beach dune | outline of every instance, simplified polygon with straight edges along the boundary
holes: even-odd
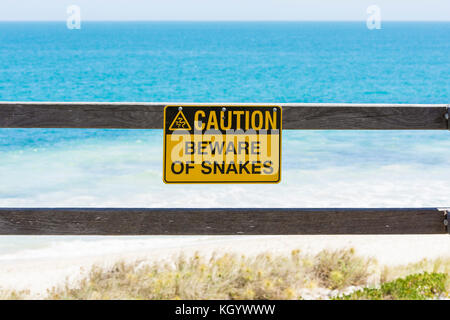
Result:
[[[442,257],[450,257],[450,237],[446,235],[354,235],[350,236],[340,235],[317,235],[313,236],[211,236],[123,237],[104,237],[93,241],[86,236],[72,241],[56,241],[48,246],[41,248],[0,255],[0,290],[29,290],[33,297],[44,297],[47,289],[62,285],[67,282],[73,285],[90,271],[91,266],[109,267],[120,260],[131,263],[136,261],[149,262],[168,260],[180,254],[191,255],[197,252],[202,255],[210,255],[214,253],[236,253],[250,256],[265,252],[273,254],[288,254],[293,250],[298,249],[303,253],[316,253],[324,249],[332,250],[346,248],[354,248],[359,256],[374,257],[382,265],[394,266],[417,262],[423,259],[432,259]]]

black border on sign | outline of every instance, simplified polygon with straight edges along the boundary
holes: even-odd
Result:
[[[163,121],[163,182],[167,184],[278,184],[281,180],[282,151],[282,107],[278,105],[237,105],[215,104],[210,105],[165,105],[163,113],[164,114]],[[278,108],[281,116],[280,119],[279,147],[279,164],[278,177],[276,181],[167,181],[166,176],[166,115],[166,111],[170,107],[174,107],[176,108],[180,107],[185,108],[193,107],[197,108],[208,107],[231,107],[229,108],[238,107],[265,107]]]

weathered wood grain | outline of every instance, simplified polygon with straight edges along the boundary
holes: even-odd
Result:
[[[282,208],[258,209],[138,209],[125,208],[121,209],[67,208],[1,208],[0,213],[0,235],[7,235],[241,235],[283,235],[320,234],[443,234],[447,232],[444,223],[444,213],[434,208],[390,209],[288,209]]]
[[[78,103],[70,102],[66,103],[50,102],[0,102],[0,128],[112,128],[135,129],[161,129],[163,125],[163,108],[167,105],[190,105],[188,104],[166,103]],[[448,121],[444,118],[447,111],[447,105],[407,105],[385,104],[277,104],[283,106],[283,129],[360,129],[399,130],[403,129],[420,130],[448,130]],[[252,105],[250,104],[234,104],[238,105]]]

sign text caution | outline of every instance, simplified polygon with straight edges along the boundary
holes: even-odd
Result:
[[[281,176],[281,141],[282,109],[278,106],[228,106],[224,105],[216,106],[193,106],[166,106],[164,110],[164,164],[163,180],[167,183],[279,183]]]

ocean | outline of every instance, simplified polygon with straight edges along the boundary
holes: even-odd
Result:
[[[384,22],[381,30],[368,30],[364,22],[247,22],[83,22],[81,30],[68,30],[64,22],[41,23],[33,22],[4,23],[0,24],[0,101],[134,101],[169,102],[258,102],[281,103],[293,102],[400,103],[450,103],[450,23]],[[450,155],[450,134],[444,131],[283,131],[282,183],[275,185],[165,185],[162,181],[162,130],[4,129],[0,129],[0,206],[5,207],[374,207],[449,207]],[[70,242],[97,242],[104,246],[104,238],[36,237],[1,237],[0,242],[0,258],[16,257],[18,252],[65,246]]]

